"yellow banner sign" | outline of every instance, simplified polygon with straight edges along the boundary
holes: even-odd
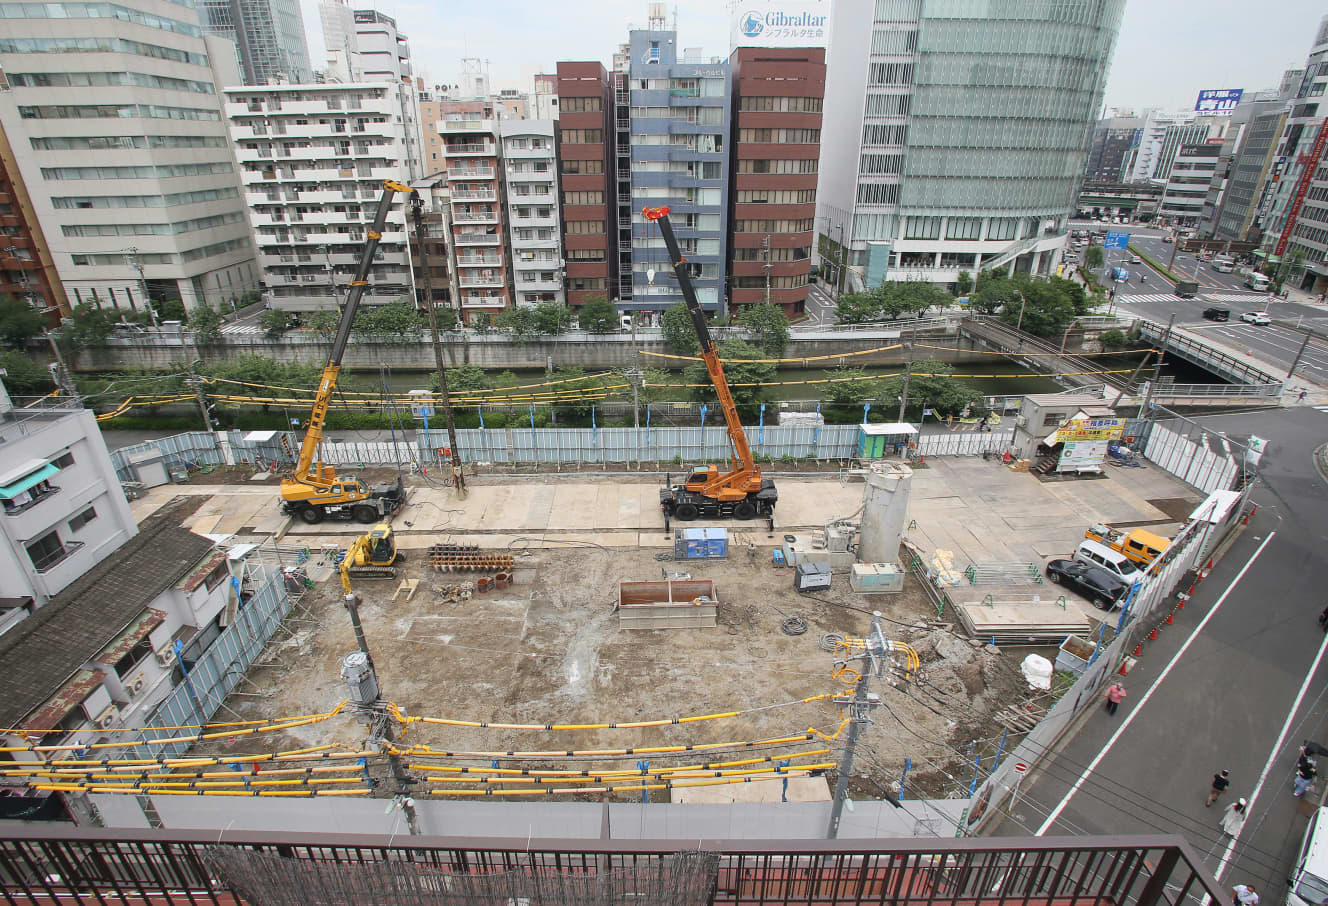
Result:
[[[1113,440],[1120,438],[1123,434],[1125,419],[1103,418],[1071,420],[1058,428],[1056,435],[1056,442],[1067,442]]]

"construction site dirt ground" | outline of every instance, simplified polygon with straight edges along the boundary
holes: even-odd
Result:
[[[939,626],[926,591],[910,576],[903,593],[866,596],[851,592],[844,577],[813,598],[793,591],[793,570],[773,568],[770,546],[760,545],[753,556],[739,537],[728,560],[661,562],[650,549],[610,549],[578,544],[519,552],[513,586],[458,603],[442,603],[444,590],[477,574],[437,573],[412,555],[397,579],[356,580],[360,613],[384,697],[411,715],[486,722],[575,724],[632,721],[740,711],[735,717],[654,728],[580,731],[518,731],[411,724],[403,742],[453,752],[558,751],[750,741],[801,735],[811,727],[834,736],[842,719],[833,702],[801,703],[804,698],[852,688],[833,676],[834,656],[819,645],[826,632],[862,637],[876,608],[886,617],[886,637],[915,646],[925,669],[913,683],[892,675],[871,683],[882,699],[860,741],[852,791],[860,797],[879,798],[911,758],[910,795],[942,796],[967,784],[973,741],[990,756],[1003,730],[991,713],[1033,698],[1010,655],[985,650]],[[245,720],[326,712],[348,697],[340,672],[342,658],[356,647],[338,576],[329,575],[305,593],[258,665],[226,706]],[[721,604],[716,629],[620,630],[615,609],[619,581],[661,579],[661,569],[715,582]],[[334,743],[357,749],[366,731],[344,713],[329,720],[259,737],[266,752]],[[803,763],[834,762],[844,741],[816,739],[778,748],[738,748],[651,758],[652,765],[721,761],[831,749]],[[253,752],[256,737],[212,743],[205,751],[222,754]],[[806,633],[789,637],[780,627],[790,615],[806,620]],[[391,596],[405,578],[420,579],[412,600]],[[597,765],[631,769],[639,757]],[[549,767],[552,763],[523,758],[520,767]]]

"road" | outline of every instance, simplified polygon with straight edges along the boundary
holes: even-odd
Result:
[[[1252,433],[1272,439],[1252,499],[1260,505],[1257,515],[1170,626],[1165,628],[1123,682],[1129,694],[1115,718],[1095,710],[1045,771],[1033,776],[1012,813],[995,831],[1002,836],[1041,830],[1048,835],[1182,833],[1217,871],[1228,842],[1216,831],[1223,807],[1241,796],[1250,800],[1248,821],[1222,878],[1228,883],[1253,883],[1269,905],[1283,902],[1287,873],[1305,825],[1290,790],[1298,745],[1306,738],[1328,743],[1328,658],[1317,660],[1328,642],[1314,620],[1325,604],[1321,583],[1328,512],[1320,503],[1328,489],[1313,465],[1314,450],[1328,433],[1328,412],[1306,408],[1201,418],[1203,425],[1236,436]],[[1231,771],[1232,789],[1214,808],[1203,805],[1211,776],[1222,768]],[[1252,794],[1266,768],[1267,777],[1256,799]],[[1082,785],[1066,800],[1072,785],[1083,777]],[[1293,707],[1302,688],[1307,689],[1298,708]],[[1321,758],[1321,784],[1328,767]]]
[[[836,303],[831,295],[820,282],[809,285],[809,294],[805,309],[809,322],[808,326],[826,326],[836,323]]]

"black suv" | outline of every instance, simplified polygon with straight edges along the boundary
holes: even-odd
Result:
[[[1120,577],[1101,567],[1071,559],[1055,559],[1047,564],[1046,575],[1052,582],[1074,589],[1094,604],[1105,609],[1113,609],[1131,585]]]
[[[1203,310],[1203,317],[1208,320],[1219,322],[1224,322],[1229,321],[1230,313],[1230,309],[1211,307]]]

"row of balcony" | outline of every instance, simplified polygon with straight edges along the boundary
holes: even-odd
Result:
[[[496,174],[495,169],[491,167],[471,167],[469,168],[448,168],[447,173],[449,180],[488,179],[493,179]]]
[[[460,143],[445,145],[444,151],[446,157],[455,157],[469,155],[495,156],[496,152],[496,146],[490,143]]]
[[[376,166],[363,171],[358,169],[306,168],[295,168],[289,173],[276,168],[259,171],[242,171],[241,177],[246,186],[253,186],[286,181],[332,185],[345,181],[400,180],[404,175],[399,167],[391,166]]]
[[[482,201],[493,202],[497,200],[497,194],[496,189],[482,189],[480,190],[452,190],[450,194],[451,201],[454,205],[461,202]]]

